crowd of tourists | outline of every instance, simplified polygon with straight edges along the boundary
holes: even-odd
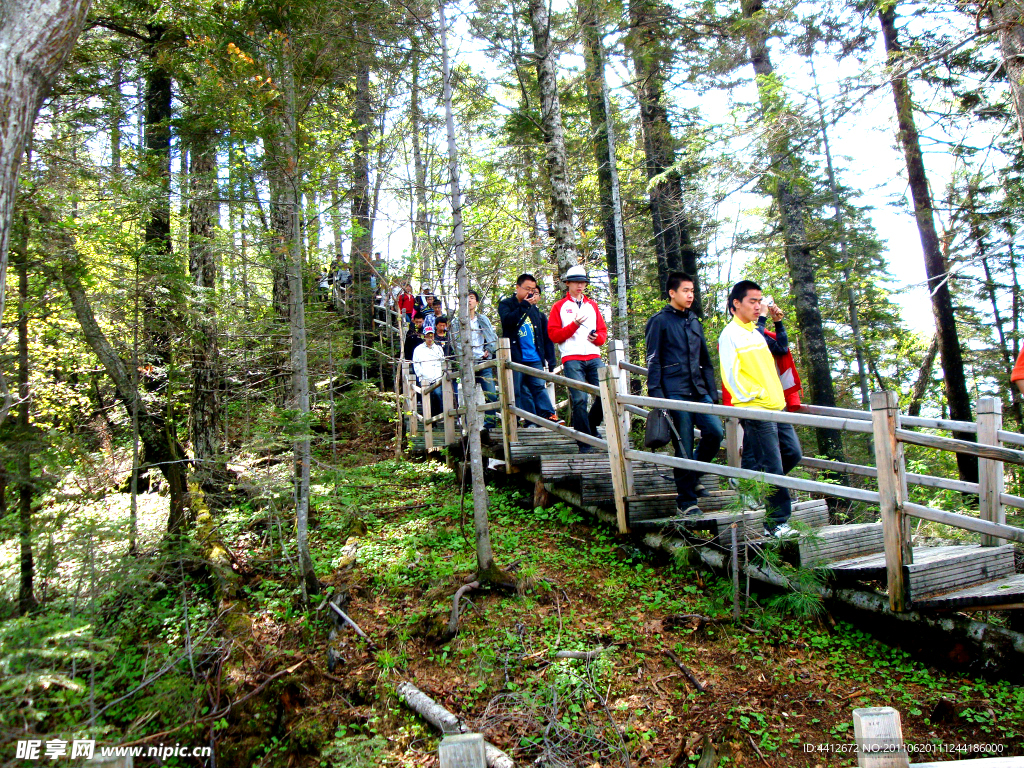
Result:
[[[648,320],[645,332],[650,397],[778,411],[800,407],[801,381],[790,350],[781,310],[752,280],[739,281],[729,293],[727,309],[732,318],[718,338],[720,387],[715,373],[700,317],[693,307],[696,286],[692,277],[678,272],[668,276],[668,304]],[[603,365],[601,349],[609,336],[598,304],[586,294],[590,279],[584,267],[574,266],[563,276],[567,289],[545,315],[539,306],[541,290],[537,279],[528,272],[517,276],[515,292],[499,301],[497,326],[480,310],[480,293],[469,292],[469,333],[474,362],[483,362],[496,356],[499,337],[508,338],[512,361],[539,371],[553,371],[560,362],[564,377],[597,386]],[[463,334],[456,317],[450,323],[440,299],[426,285],[416,294],[408,281],[394,286],[390,301],[409,325],[403,351],[421,387],[433,384],[443,376],[445,357],[455,357]],[[742,468],[784,476],[797,465],[803,452],[792,425],[752,419],[740,419],[743,435]],[[725,433],[720,417],[710,414],[668,409],[672,425],[671,440],[676,456],[707,463],[716,458]],[[514,374],[514,398],[518,409],[562,425],[542,378],[517,370]],[[603,418],[601,399],[570,387],[570,423],[574,430],[594,437]],[[708,494],[697,471],[674,469],[678,512],[683,517],[701,516],[700,500]],[[774,538],[789,535],[792,504],[788,489],[773,486],[766,500],[765,534]],[[484,368],[475,377],[487,403],[497,399],[494,368]],[[439,388],[431,391],[431,413],[441,413]],[[496,416],[488,412],[485,428],[496,427]],[[580,454],[593,452],[592,445],[578,442]]]

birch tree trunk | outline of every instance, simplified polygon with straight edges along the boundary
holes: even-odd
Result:
[[[938,341],[938,347],[950,417],[954,420],[972,421],[971,403],[965,379],[963,358],[949,284],[950,277],[935,225],[933,207],[916,124],[910,87],[905,75],[894,75],[891,79],[899,128],[899,139],[904,151],[916,222],[922,246]],[[890,67],[898,65],[902,52],[895,24],[897,6],[895,2],[884,6],[878,13]],[[978,463],[975,457],[957,453],[956,458],[961,479],[970,482],[978,481]],[[954,433],[958,439],[975,441],[975,435],[968,433]]]
[[[0,318],[4,315],[8,253],[19,172],[24,151],[30,138],[36,115],[81,32],[91,0],[5,0],[0,6],[0,95],[0,183]],[[0,423],[6,418],[11,404],[11,398],[5,380],[0,375]]]
[[[551,45],[551,35],[548,0],[529,0],[529,14],[532,29],[541,105],[541,125],[544,137],[546,162],[550,186],[552,214],[549,227],[554,246],[554,256],[559,272],[559,283],[570,267],[578,263],[577,246],[571,188],[558,88],[555,55]]]
[[[440,32],[442,51],[443,95],[446,119],[451,200],[453,216],[460,328],[464,329],[460,341],[461,391],[466,410],[465,416],[468,435],[477,562],[477,580],[483,583],[505,581],[495,563],[489,532],[489,500],[486,487],[479,429],[480,423],[477,400],[468,303],[469,286],[462,216],[462,202],[450,79],[450,70],[444,2],[439,2]]]
[[[832,408],[836,405],[830,360],[824,332],[815,279],[814,257],[806,232],[807,205],[798,188],[799,172],[787,135],[775,131],[769,145],[773,175],[771,181],[778,207],[785,240],[785,255],[790,276],[801,347],[804,354],[812,403]],[[761,18],[763,11],[763,0],[741,0],[742,16],[747,20],[746,35],[760,100],[765,119],[774,122],[781,114],[785,105],[779,98],[767,44],[767,32]],[[835,461],[845,461],[841,431],[833,429],[816,429],[818,452]]]

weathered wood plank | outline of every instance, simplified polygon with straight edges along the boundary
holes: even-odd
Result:
[[[916,600],[914,604],[915,610],[940,609],[952,609],[972,607],[983,607],[987,605],[1003,605],[1024,602],[1024,574],[1015,574],[979,584],[935,594]]]
[[[798,546],[801,565],[807,567],[823,564],[827,566],[830,561],[839,560],[865,554],[871,554],[884,551],[883,531],[880,522],[866,524],[848,524],[824,527],[817,530],[815,536],[799,538]]]

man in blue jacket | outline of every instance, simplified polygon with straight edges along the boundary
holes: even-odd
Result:
[[[667,283],[670,303],[649,319],[645,330],[646,340],[649,396],[702,403],[717,403],[719,399],[713,368],[700,320],[691,308],[694,298],[694,279],[682,272],[670,273]],[[672,437],[677,457],[710,462],[718,452],[725,432],[718,416],[673,410],[669,411],[678,434]],[[677,492],[677,506],[683,516],[696,516],[701,514],[697,499],[704,491],[698,484],[699,473],[680,469],[673,469]],[[701,430],[700,444],[694,457],[694,424]]]
[[[502,336],[510,339],[511,361],[543,371],[546,363],[551,370],[556,366],[554,345],[547,336],[546,319],[538,308],[539,292],[536,277],[527,273],[517,277],[515,293],[500,302],[498,308],[502,329]],[[521,409],[556,422],[563,423],[557,416],[546,391],[544,381],[536,377],[514,372],[514,381],[516,405]]]

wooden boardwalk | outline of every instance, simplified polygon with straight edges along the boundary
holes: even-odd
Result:
[[[1005,525],[1004,505],[1024,507],[1024,499],[1005,494],[1001,482],[1003,461],[1024,464],[1024,453],[1002,445],[1024,445],[1024,437],[1001,430],[998,401],[981,402],[977,424],[901,416],[888,393],[876,393],[873,412],[805,407],[806,413],[760,413],[759,418],[873,434],[876,453],[876,468],[809,459],[804,464],[815,469],[830,469],[877,479],[878,491],[772,476],[763,478],[801,493],[805,498],[794,505],[792,520],[802,524],[800,534],[782,545],[788,561],[821,571],[837,587],[848,586],[887,593],[892,611],[1024,609],[1024,574],[1015,573],[1013,546],[1007,540],[1024,542],[1024,530]],[[539,499],[549,493],[607,518],[613,513],[621,533],[654,531],[703,550],[730,554],[732,543],[731,525],[736,524],[738,553],[745,563],[751,550],[764,545],[763,510],[746,507],[726,478],[758,476],[739,467],[740,446],[735,408],[654,400],[630,394],[629,373],[646,373],[614,351],[600,389],[548,373],[542,374],[551,386],[582,388],[603,400],[606,426],[597,439],[538,419],[515,408],[509,385],[515,367],[504,347],[497,363],[500,401],[494,405],[502,426],[489,432],[484,448],[490,466],[533,483]],[[644,416],[651,405],[717,413],[727,421],[726,463],[706,464],[633,449],[628,440],[630,419]],[[447,377],[442,384],[445,415],[419,414],[414,405],[419,390],[406,377],[402,400],[407,404],[408,446],[412,453],[436,452],[461,441],[465,430]],[[981,458],[981,484],[908,474],[903,465],[902,442],[974,454]],[[906,497],[907,482],[980,495],[981,519],[911,504]],[[913,546],[909,532],[911,516],[931,520],[981,533],[979,543],[927,547]],[[703,514],[696,518],[680,518],[675,502],[674,466],[701,472],[707,495],[699,501]],[[864,502],[879,508],[879,522],[831,524],[826,496]],[[980,445],[908,429],[922,427],[977,433]],[[580,454],[576,437],[593,446],[596,452]],[[747,572],[759,579],[757,568]]]

